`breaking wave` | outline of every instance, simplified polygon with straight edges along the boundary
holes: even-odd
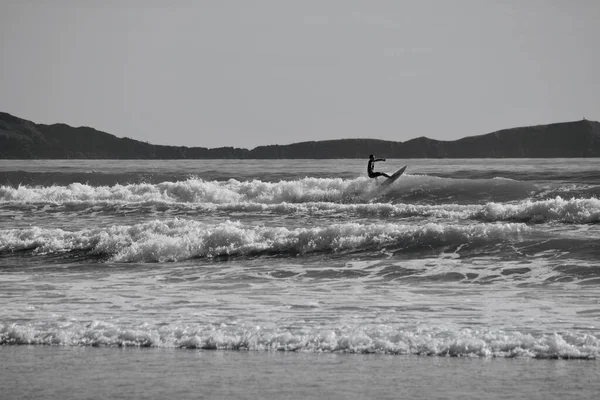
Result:
[[[351,180],[315,178],[305,178],[297,181],[264,182],[258,180],[241,182],[233,179],[226,182],[208,181],[197,179],[175,182],[164,182],[157,184],[139,184],[104,186],[92,186],[85,184],[75,183],[65,186],[34,187],[26,186],[13,187],[5,186],[0,187],[0,202],[30,202],[53,203],[76,202],[123,202],[127,203],[152,202],[187,203],[213,203],[218,204],[248,202],[271,204],[285,202],[329,201],[338,202],[349,196],[356,196],[376,187],[374,182],[365,178]]]
[[[289,229],[285,227],[246,226],[237,221],[210,225],[192,220],[172,219],[163,221],[157,220],[130,226],[115,226],[77,231],[38,228],[0,230],[0,254],[29,251],[39,254],[50,254],[84,250],[92,256],[108,256],[114,262],[154,262],[175,261],[201,257],[258,255],[263,254],[302,254],[316,252],[336,252],[370,248],[381,249],[391,246],[401,249],[468,243],[488,243],[506,239],[517,239],[530,228],[522,224],[494,224],[454,225],[430,223],[423,225],[346,223],[306,228]]]
[[[231,179],[225,182],[196,179],[175,182],[147,183],[107,186],[94,186],[75,182],[65,186],[0,186],[0,203],[64,203],[93,202],[128,203],[160,202],[165,203],[211,203],[215,204],[252,203],[268,204],[317,202],[354,203],[376,200],[388,201],[459,202],[490,200],[505,201],[525,198],[533,189],[533,184],[505,179],[476,180],[443,178],[417,175],[406,175],[391,188],[385,189],[379,186],[376,180],[365,178],[346,179],[338,178],[320,178],[308,177],[296,180],[273,182],[264,182],[260,180],[242,181]]]

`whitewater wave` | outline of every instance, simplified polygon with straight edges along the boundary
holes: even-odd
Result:
[[[276,204],[283,203],[329,202],[338,203],[356,203],[379,199],[384,201],[407,200],[438,202],[496,199],[501,201],[524,198],[532,191],[532,184],[504,179],[476,180],[442,178],[417,175],[405,175],[390,188],[382,189],[375,180],[362,177],[353,179],[331,178],[306,178],[297,180],[273,182],[264,182],[259,180],[245,181],[231,179],[225,182],[196,179],[175,182],[149,183],[107,186],[92,186],[87,184],[73,183],[66,186],[0,186],[0,203],[67,203],[90,202],[125,203],[190,203],[197,204],[206,203],[221,204],[244,203]]]
[[[405,249],[467,243],[488,243],[506,239],[518,240],[529,228],[523,224],[497,224],[449,225],[433,223],[418,226],[399,224],[370,224],[348,223],[316,227],[289,229],[284,227],[246,226],[238,222],[228,222],[211,225],[191,220],[172,219],[152,221],[131,226],[114,226],[96,229],[87,229],[73,232],[60,229],[37,228],[0,230],[0,254],[27,251],[42,255],[75,251],[83,251],[96,256],[110,256],[110,261],[121,262],[156,262],[175,261],[201,257],[258,255],[263,254],[302,254],[316,252],[336,252],[370,248],[381,249],[391,246],[397,249]]]
[[[127,327],[100,321],[95,321],[88,324],[73,323],[37,325],[0,323],[0,345],[37,344],[35,345],[161,347],[216,350],[280,351],[403,354],[441,356],[516,357],[596,359],[600,351],[600,338],[589,333],[571,332],[535,335],[520,332],[485,329],[402,328],[386,325],[371,327],[353,327],[345,326],[335,329],[304,328],[300,329],[236,325],[169,325],[156,328],[146,324],[133,327]]]
[[[266,182],[256,180],[243,182],[232,179],[226,182],[208,181],[197,179],[175,182],[164,182],[157,184],[138,184],[107,186],[92,186],[75,182],[67,186],[32,187],[28,186],[11,187],[0,186],[0,202],[47,203],[86,202],[116,202],[135,203],[146,202],[189,203],[210,203],[219,204],[249,202],[270,204],[288,202],[326,201],[331,202],[338,202],[350,197],[355,197],[376,188],[376,182],[366,178],[358,178],[353,180],[317,178],[306,178],[294,181]]]

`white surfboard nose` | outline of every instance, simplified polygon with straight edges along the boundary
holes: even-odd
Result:
[[[389,178],[384,181],[381,185],[382,186],[386,186],[391,184],[403,174],[407,167],[407,165],[398,170]]]

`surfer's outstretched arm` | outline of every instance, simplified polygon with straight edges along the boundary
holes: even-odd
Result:
[[[386,173],[382,172],[379,172],[377,173],[381,176],[385,176],[387,178],[391,178],[391,176]],[[384,161],[385,163],[386,159],[384,158],[374,159],[375,162],[380,161]]]

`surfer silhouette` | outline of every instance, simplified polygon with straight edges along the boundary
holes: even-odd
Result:
[[[374,167],[374,163],[380,161],[386,161],[385,158],[375,159],[373,154],[372,153],[369,157],[368,165],[367,169],[369,178],[376,178],[380,176],[384,176],[387,178],[391,178],[388,174],[381,172],[375,172],[373,171]]]

